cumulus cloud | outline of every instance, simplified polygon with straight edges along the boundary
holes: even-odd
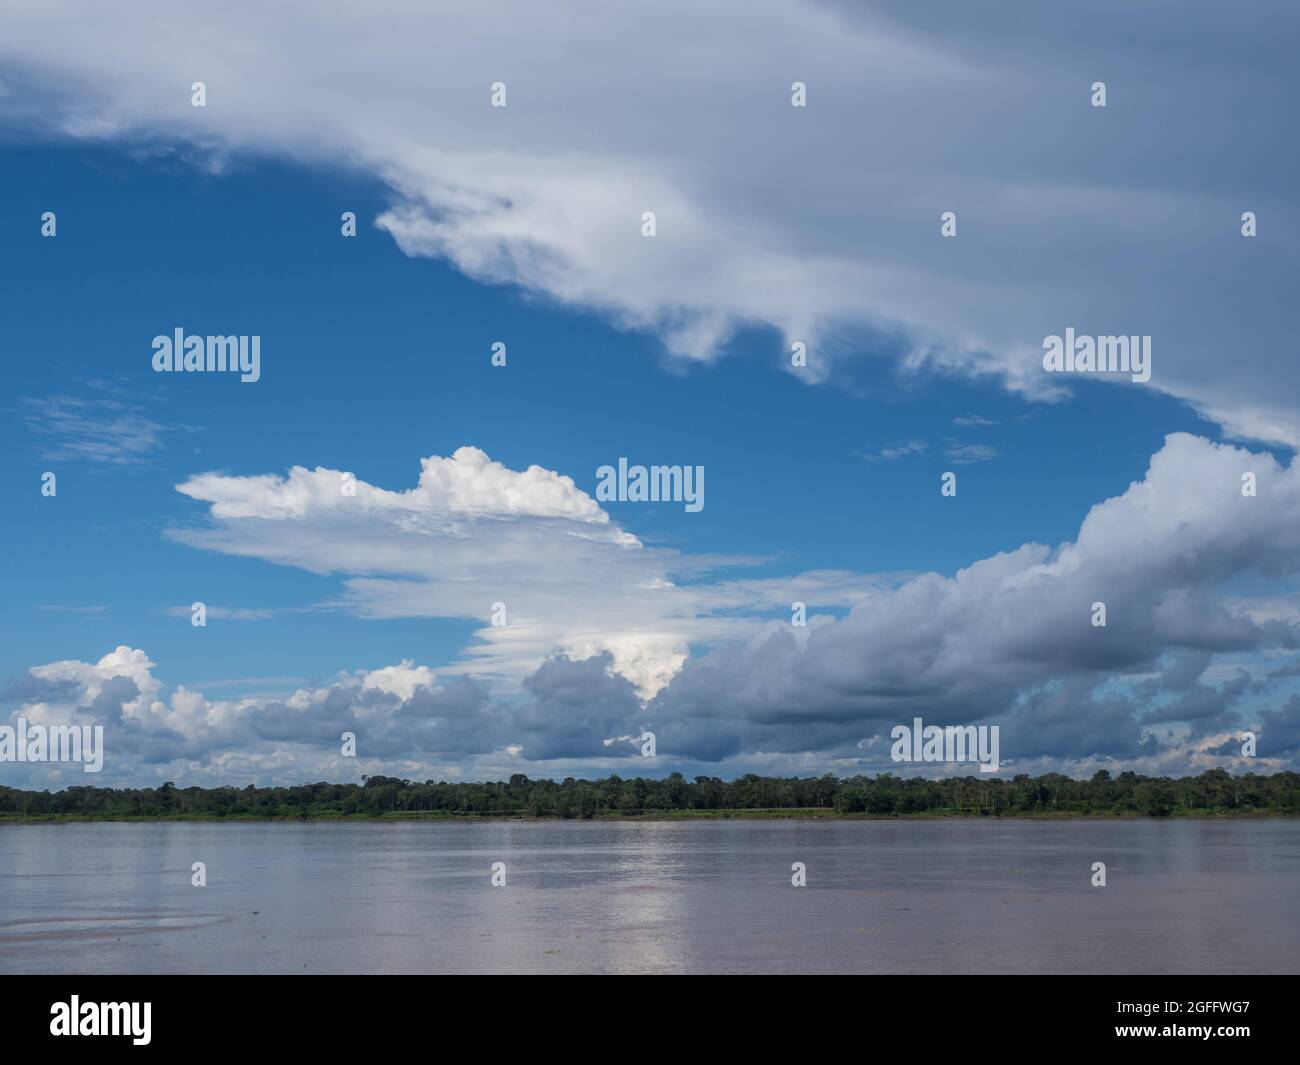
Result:
[[[1258,135],[1283,123],[1297,74],[1284,42],[1295,38],[1296,9],[1268,3],[1250,20],[1228,20],[1208,1],[1181,5],[1178,34],[1169,34],[1165,10],[1111,0],[1091,6],[1089,19],[1039,18],[1031,0],[972,16],[961,0],[924,5],[672,0],[657,5],[369,3],[361,41],[353,6],[323,3],[285,11],[251,3],[87,6],[50,0],[8,9],[0,50],[8,85],[0,113],[13,130],[109,143],[177,143],[223,162],[247,152],[359,170],[388,185],[392,205],[375,220],[408,254],[438,256],[484,282],[504,283],[659,334],[677,358],[712,360],[739,326],[762,325],[809,344],[808,379],[832,377],[841,361],[887,351],[902,370],[989,376],[1037,396],[1061,395],[1064,384],[1041,373],[1041,338],[1073,326],[1081,333],[1153,336],[1153,386],[1187,400],[1238,436],[1300,443],[1300,375],[1291,372],[1288,280],[1295,275],[1294,139]],[[1100,78],[1110,86],[1108,107],[1089,107],[1090,85]],[[957,212],[958,236],[939,238],[939,215]],[[204,80],[209,106],[190,107],[189,85]],[[1242,239],[1239,217],[1255,211],[1260,235]],[[507,107],[490,107],[489,85],[506,83]],[[657,213],[657,237],[640,236],[642,212]],[[808,107],[790,106],[794,81],[807,83]]]
[[[214,518],[283,520],[315,516],[328,509],[400,512],[409,516],[424,514],[463,518],[472,516],[564,518],[596,524],[608,524],[608,515],[569,478],[534,465],[521,472],[511,471],[475,447],[461,447],[449,458],[433,456],[422,460],[418,486],[405,492],[385,491],[364,483],[345,484],[342,471],[294,467],[287,477],[272,476],[232,478],[212,473],[195,476],[177,488],[185,495],[210,503]]]
[[[582,659],[609,652],[615,670],[632,681],[644,697],[656,693],[684,663],[691,640],[724,638],[753,628],[756,623],[734,616],[735,607],[789,606],[788,583],[730,582],[719,587],[713,604],[707,590],[677,582],[738,560],[687,557],[677,552],[650,548],[609,520],[608,514],[569,477],[538,467],[513,472],[474,447],[461,447],[451,456],[422,459],[418,486],[401,492],[380,488],[336,470],[295,468],[286,475],[238,477],[206,472],[177,486],[181,494],[208,505],[208,525],[171,529],[170,537],[195,547],[260,559],[344,578],[338,605],[367,618],[430,617],[481,619],[483,624],[459,669],[487,680],[518,684],[556,650]],[[845,603],[846,589],[823,575],[807,581],[801,597],[817,606]]]
[[[924,573],[869,592],[842,620],[810,628],[802,641],[786,626],[775,625],[758,637],[691,660],[648,707],[665,736],[688,735],[695,750],[721,756],[751,750],[844,749],[913,716],[952,724],[982,720],[1005,724],[1004,753],[1051,751],[1057,756],[1137,754],[1146,744],[1139,725],[1176,721],[1220,724],[1249,686],[1248,677],[1233,678],[1217,688],[1194,684],[1213,655],[1294,647],[1300,630],[1293,621],[1256,620],[1219,592],[1226,583],[1251,575],[1292,576],[1300,565],[1300,468],[1279,465],[1270,457],[1176,433],[1152,459],[1144,480],[1089,510],[1076,539],[1056,547],[1031,543],[973,563],[952,576]],[[1179,694],[1173,701],[1153,702],[1161,683],[1142,682],[1167,656],[1175,656],[1162,685]],[[1134,694],[1122,698],[1094,690],[1117,678],[1132,678]],[[1253,471],[1263,487],[1255,498],[1241,494],[1241,476]],[[1106,627],[1092,626],[1093,603],[1106,605]]]
[[[829,570],[769,578],[725,578],[716,573],[717,561],[648,547],[613,523],[569,478],[543,470],[511,471],[471,448],[424,460],[419,486],[399,492],[357,482],[354,497],[340,494],[341,471],[294,471],[287,477],[195,476],[179,490],[209,505],[207,524],[171,532],[184,543],[340,576],[346,606],[366,616],[486,616],[494,600],[506,604],[506,626],[483,625],[461,663],[438,667],[441,674],[462,678],[457,702],[485,714],[463,737],[494,751],[518,746],[524,758],[579,759],[609,755],[608,739],[653,726],[663,753],[700,762],[813,752],[852,761],[864,742],[915,716],[952,723],[985,720],[1004,724],[1007,758],[1141,758],[1239,723],[1258,708],[1246,699],[1270,691],[1269,669],[1227,671],[1217,684],[1205,678],[1216,657],[1275,654],[1300,645],[1298,621],[1231,589],[1251,576],[1292,577],[1300,559],[1300,471],[1267,455],[1174,433],[1151,461],[1143,480],[1090,509],[1075,539],[1055,547],[1031,543],[975,562],[953,574],[857,574]],[[446,699],[429,668],[405,662],[349,681],[347,691],[302,692],[249,718],[265,738],[294,735],[308,709],[329,736],[384,699],[412,708]],[[151,700],[158,686],[136,652],[120,650],[105,663]],[[94,682],[106,669],[63,663],[32,672],[44,682]],[[815,608],[805,628],[790,626],[788,609],[795,600]],[[1242,474],[1256,475],[1257,495],[1242,495]],[[1091,625],[1097,602],[1106,605],[1106,626]],[[492,697],[481,681],[498,681]]]
[[[879,739],[900,722],[999,724],[1008,772],[1123,764],[1155,772],[1183,772],[1222,763],[1274,768],[1297,760],[1294,652],[1300,648],[1300,619],[1276,608],[1276,588],[1300,569],[1300,464],[1177,433],[1152,457],[1144,478],[1090,509],[1073,540],[1053,546],[1031,543],[975,561],[953,574],[821,571],[766,578],[720,576],[718,560],[650,548],[613,523],[571,479],[546,470],[511,471],[470,448],[426,460],[416,489],[392,490],[357,482],[355,496],[337,496],[342,472],[295,470],[288,477],[200,475],[179,488],[208,507],[205,523],[171,533],[185,543],[338,576],[343,604],[368,616],[485,616],[494,597],[507,603],[508,625],[484,628],[458,664],[395,663],[275,697],[214,700],[183,684],[167,694],[146,652],[123,645],[94,663],[69,660],[33,667],[3,695],[29,720],[49,724],[104,723],[108,748],[134,765],[213,774],[337,776],[344,769],[446,776],[467,769],[497,775],[513,764],[598,772],[636,755],[636,744],[617,742],[649,727],[657,736],[658,760],[637,769],[694,766],[780,772],[893,768]],[[1260,732],[1259,759],[1245,763],[1231,742],[1246,727]],[[339,737],[355,731],[370,762],[339,762]],[[797,599],[811,605],[807,627],[791,626],[789,604]],[[1261,579],[1268,590],[1260,607],[1249,591]],[[1106,626],[1091,624],[1098,602],[1106,604]],[[1245,473],[1255,474],[1256,495],[1241,492]]]
[[[106,729],[104,778],[83,778],[81,766],[8,766],[19,775],[48,779],[46,773],[64,783],[95,783],[167,776],[230,782],[230,773],[264,779],[270,766],[278,778],[296,781],[315,775],[350,776],[366,770],[392,772],[392,764],[448,775],[450,769],[482,758],[543,760],[598,755],[606,762],[633,756],[633,750],[604,751],[600,738],[606,731],[631,728],[643,705],[630,682],[612,673],[608,653],[581,662],[555,655],[526,680],[524,697],[509,703],[494,703],[483,686],[461,678],[442,683],[431,668],[408,661],[374,670],[344,673],[326,684],[298,689],[283,697],[215,700],[182,684],[166,695],[153,663],[142,649],[120,646],[93,663],[69,660],[31,668],[4,696],[19,703],[8,719],[24,718],[32,725],[102,725]],[[346,732],[356,737],[356,758],[342,756],[342,738]]]

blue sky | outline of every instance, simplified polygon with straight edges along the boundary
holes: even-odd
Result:
[[[898,721],[1001,722],[1009,771],[1246,767],[1226,738],[1262,727],[1267,767],[1294,766],[1300,727],[1294,680],[1297,475],[1292,468],[1296,382],[1279,292],[1293,253],[1276,146],[1243,144],[1238,112],[1203,110],[1194,126],[1228,158],[1258,150],[1254,169],[1220,161],[1191,183],[1179,143],[1120,168],[1075,159],[1114,110],[1115,158],[1171,123],[1170,86],[1196,86],[1208,25],[1116,77],[1106,112],[1088,106],[1090,76],[1044,81],[1020,122],[1065,164],[1030,163],[993,130],[933,202],[924,190],[954,158],[931,147],[867,172],[845,124],[854,59],[889,54],[882,86],[922,124],[965,77],[993,104],[1035,71],[970,65],[976,27],[948,45],[886,6],[871,25],[819,4],[807,11],[808,51],[773,66],[766,125],[741,110],[708,157],[692,130],[720,116],[652,100],[638,119],[663,158],[591,135],[617,116],[618,86],[586,119],[564,108],[566,81],[519,51],[504,114],[440,81],[424,117],[401,104],[404,75],[338,113],[353,142],[319,129],[293,94],[312,94],[312,64],[287,65],[275,86],[209,76],[210,108],[190,108],[187,71],[167,82],[76,50],[62,71],[33,48],[40,17],[17,20],[0,77],[0,283],[6,296],[3,444],[6,716],[110,722],[105,782],[352,779],[364,772],[441,776],[864,771],[891,769],[878,741]],[[1037,340],[1064,327],[1155,335],[1152,383],[1045,379]],[[151,339],[175,330],[261,336],[261,378],[152,372]],[[706,506],[594,501],[598,467],[619,459],[705,468]],[[765,15],[751,40],[720,46],[717,92],[743,100],[781,28]],[[805,154],[817,195],[786,187],[785,163],[745,168],[757,145]],[[235,70],[241,14],[184,69]],[[363,504],[345,512],[315,496],[337,471],[355,474]],[[788,66],[824,73],[806,113],[788,106]],[[20,780],[81,782],[62,768],[10,767]],[[440,488],[399,504],[431,456]],[[1238,469],[1262,478],[1254,509],[1239,509]],[[1238,233],[1242,203],[1267,220],[1255,245]],[[1094,598],[1120,607],[1104,632],[1085,623]],[[623,738],[654,729],[661,754],[648,762]],[[1266,43],[1253,106],[1265,106],[1274,77]],[[362,758],[338,758],[340,729],[358,729]],[[811,368],[791,372],[790,340],[809,342]],[[871,131],[899,152],[907,121]],[[637,232],[647,202],[659,209],[654,241]],[[1084,32],[1067,68],[1104,49]],[[957,239],[937,235],[943,208],[958,210]],[[499,632],[487,620],[499,600],[517,619]],[[792,600],[807,601],[812,626],[791,628]],[[849,41],[813,48],[842,18]],[[340,212],[356,212],[358,236],[340,236]],[[944,471],[958,474],[956,498],[939,495]],[[40,235],[43,211],[57,213],[57,237]],[[205,628],[189,624],[196,599],[211,613]],[[58,475],[57,497],[40,495],[43,472]],[[489,364],[494,340],[508,346],[506,367]],[[520,43],[502,29],[503,65]]]

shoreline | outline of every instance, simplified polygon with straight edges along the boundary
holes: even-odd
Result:
[[[402,813],[387,815],[316,815],[251,817],[239,816],[223,817],[186,814],[94,817],[82,815],[33,816],[0,814],[0,826],[11,825],[115,823],[124,824],[159,823],[261,824],[284,823],[343,823],[386,824],[416,822],[484,824],[494,822],[529,823],[599,822],[608,823],[721,821],[726,820],[761,821],[1071,821],[1211,821],[1251,819],[1300,819],[1300,812],[1270,811],[1187,811],[1158,816],[1136,812],[1115,813],[1111,812],[1088,813],[1075,811],[1005,814],[1001,815],[962,812],[942,813],[928,812],[900,814],[837,813],[811,808],[782,810],[657,811],[640,814],[611,813],[589,817],[532,816],[517,813],[499,814]]]

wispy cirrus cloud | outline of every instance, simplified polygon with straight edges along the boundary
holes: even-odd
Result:
[[[86,396],[58,395],[37,398],[23,397],[19,402],[27,427],[40,442],[41,457],[52,462],[87,462],[119,467],[149,464],[164,447],[167,434],[180,428],[161,423],[148,416],[143,409],[111,394],[98,393]]]
[[[307,613],[330,608],[325,606],[297,607],[274,607],[260,608],[230,607],[204,603],[204,612],[206,617],[213,620],[234,621],[253,621],[268,620],[280,616]],[[191,617],[193,612],[193,604],[189,605],[177,605],[165,608],[162,613],[173,618]]]
[[[911,440],[883,447],[879,451],[863,453],[861,457],[869,462],[892,461],[910,456],[924,454],[928,449],[928,442],[921,440]]]
[[[957,464],[966,464],[991,460],[998,457],[999,452],[996,447],[986,444],[968,444],[947,438],[942,444],[939,450],[944,457]],[[930,445],[925,440],[910,440],[889,445],[878,450],[861,454],[862,459],[872,463],[887,462],[924,455],[930,453]]]
[[[983,444],[965,444],[950,440],[945,442],[943,453],[946,458],[957,464],[967,464],[991,460],[1000,456],[997,448],[991,445]]]

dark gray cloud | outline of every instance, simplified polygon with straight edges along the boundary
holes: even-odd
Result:
[[[1090,511],[1076,541],[1053,550],[1036,544],[979,561],[951,578],[929,573],[864,598],[841,622],[811,628],[802,639],[786,626],[744,647],[727,647],[688,664],[648,707],[667,735],[688,737],[683,754],[720,757],[743,750],[807,751],[814,742],[837,748],[915,715],[947,723],[1012,720],[1022,732],[1044,715],[1031,752],[1063,758],[1143,751],[1139,724],[1192,723],[1202,731],[1237,720],[1231,711],[1253,686],[1246,672],[1215,686],[1196,683],[1214,655],[1273,649],[1294,637],[1295,621],[1261,623],[1220,594],[1223,583],[1246,574],[1292,574],[1300,563],[1300,470],[1182,435],[1170,437],[1142,482]],[[1267,471],[1268,497],[1243,498],[1238,474],[1248,466]],[[1128,676],[1136,680],[1133,700],[1093,692],[1104,683]],[[1052,718],[1064,691],[1075,701],[1075,713]],[[1094,602],[1106,604],[1106,626],[1092,625]],[[1151,701],[1163,689],[1177,697]]]

